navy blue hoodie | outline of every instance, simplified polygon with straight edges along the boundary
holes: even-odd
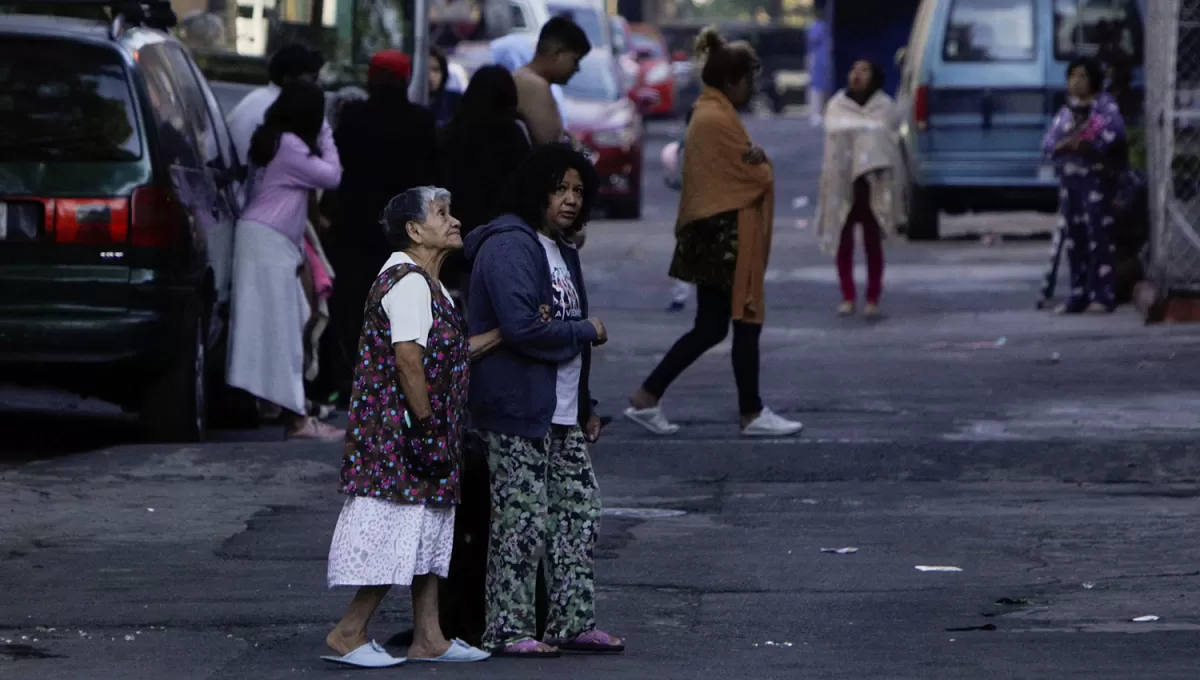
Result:
[[[591,345],[597,338],[596,328],[588,321],[588,305],[578,252],[573,246],[560,242],[560,252],[571,273],[580,301],[583,320],[542,320],[540,309],[554,304],[549,261],[534,229],[510,213],[470,232],[464,242],[464,253],[472,268],[468,301],[469,335],[474,336],[499,327],[503,341],[500,349],[472,364],[469,397],[472,426],[492,432],[536,439],[547,435],[557,403],[557,367],[581,354],[585,355],[580,388],[580,420],[584,421],[592,409],[587,387]]]

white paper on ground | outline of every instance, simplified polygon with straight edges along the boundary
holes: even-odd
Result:
[[[1160,620],[1160,617],[1153,615],[1148,615],[1144,616],[1140,616],[1132,619],[1133,622],[1154,622]]]
[[[922,572],[963,572],[961,568],[954,566],[940,566],[920,565],[916,565],[915,569]]]

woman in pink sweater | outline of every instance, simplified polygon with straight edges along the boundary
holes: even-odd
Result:
[[[289,438],[341,440],[343,432],[305,415],[303,332],[311,313],[299,275],[305,259],[304,243],[309,195],[313,189],[334,190],[341,183],[342,169],[330,127],[324,122],[324,93],[314,84],[293,81],[284,87],[250,142],[249,158],[253,173],[250,200],[237,225],[235,239],[229,361],[227,375],[228,383],[284,410]]]

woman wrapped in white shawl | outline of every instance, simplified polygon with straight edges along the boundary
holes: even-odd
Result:
[[[898,123],[894,101],[883,90],[883,73],[881,68],[865,60],[854,63],[849,78],[849,86],[831,98],[825,113],[826,138],[817,215],[817,230],[823,252],[837,255],[837,266],[843,300],[838,314],[852,315],[858,302],[853,273],[855,225],[861,225],[867,261],[866,315],[878,316],[883,272],[882,238],[896,235],[896,226],[905,213],[905,195],[906,179],[896,131]]]

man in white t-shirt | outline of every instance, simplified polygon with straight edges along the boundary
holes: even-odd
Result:
[[[227,117],[227,124],[240,163],[247,164],[249,146],[254,133],[263,122],[267,111],[278,97],[282,87],[288,83],[297,80],[315,81],[325,61],[321,53],[299,44],[290,44],[283,47],[272,56],[268,67],[270,83],[254,90],[244,97]]]

